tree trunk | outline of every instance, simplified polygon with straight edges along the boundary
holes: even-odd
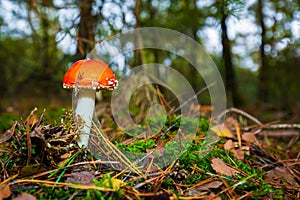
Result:
[[[225,86],[227,93],[228,101],[228,105],[231,106],[237,106],[241,104],[241,103],[237,90],[236,79],[233,65],[229,38],[228,38],[226,21],[227,19],[227,15],[224,10],[226,9],[224,7],[221,12],[222,12],[221,22],[222,38],[222,43],[223,49],[222,54],[223,52],[223,58],[225,66],[225,77],[226,81]]]
[[[259,72],[259,98],[260,102],[264,103],[268,102],[268,95],[269,97],[268,90],[268,66],[265,53],[264,51],[264,47],[266,43],[266,28],[264,22],[263,7],[263,0],[258,0],[258,18],[259,24],[261,28],[261,43],[260,50],[261,66]]]
[[[131,93],[131,99],[133,99],[134,104],[134,107],[139,109],[139,112],[134,117],[136,123],[147,123],[148,117],[147,119],[149,109],[151,106],[158,103],[158,100],[155,88],[153,84],[146,84],[142,87],[138,88],[137,89],[132,95]],[[143,44],[143,40],[142,36],[138,30],[136,30],[135,41],[136,39],[135,44],[138,49],[135,51],[134,60],[134,67],[141,65],[147,64],[146,56],[144,52]],[[141,0],[135,0],[134,13],[136,24],[135,26],[137,29],[141,27],[140,15],[141,11]],[[146,69],[140,78],[140,79],[135,80],[138,82],[135,84],[147,83],[151,83],[150,78],[147,74],[147,70],[150,70],[146,68]]]
[[[95,21],[95,16],[92,15],[92,8],[94,1],[95,0],[79,0],[80,16],[80,21],[78,26],[77,41],[76,59],[80,59],[85,58],[86,55],[93,49],[94,45],[94,39],[95,33],[94,35]]]
[[[143,47],[142,40],[141,35],[140,35],[138,31],[137,30],[136,39],[136,44],[135,45],[139,48],[136,50],[135,57],[134,66],[136,66],[144,64],[144,60],[142,51],[143,51],[142,45]],[[140,0],[136,0],[135,3],[134,10],[134,14],[136,21],[135,29],[136,28],[140,28],[140,12],[141,2]]]

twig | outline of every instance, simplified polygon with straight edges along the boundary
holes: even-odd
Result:
[[[30,128],[31,130],[30,123],[31,123],[33,119],[33,115],[37,110],[36,106],[31,112],[29,116],[26,119],[26,129],[27,145],[27,150],[28,155],[26,165],[28,166],[30,164],[32,151],[32,147],[30,135]]]
[[[86,185],[70,183],[56,182],[44,180],[25,179],[24,179],[16,179],[18,180],[14,180],[11,184],[28,183],[34,184],[32,183],[40,184],[44,184],[45,186],[60,187],[69,187],[78,189],[91,190],[97,190],[105,192],[112,192],[116,190],[114,189],[101,187],[94,185]]]
[[[233,121],[236,132],[236,133],[238,140],[239,149],[241,150],[242,146],[242,142],[240,130],[238,122],[235,120]]]
[[[274,129],[300,129],[300,124],[270,124],[270,125],[263,128],[264,129],[269,129],[267,130]]]
[[[115,164],[120,162],[114,161],[105,161],[97,160],[95,161],[90,161],[74,163],[74,164],[68,166],[64,166],[60,169],[66,169],[78,166],[85,165],[103,164]],[[31,176],[29,177],[34,178],[35,178],[47,175],[52,173],[56,171],[58,169],[54,169],[52,170],[51,170],[44,172]]]
[[[262,123],[257,119],[253,116],[247,113],[246,112],[236,108],[230,108],[226,110],[219,115],[217,117],[218,120],[225,115],[231,112],[237,113],[249,119],[255,123],[259,125],[262,125]]]
[[[291,135],[290,131],[288,134],[285,132],[280,131],[280,134],[276,134],[276,136],[281,136],[279,135],[286,136],[299,136],[300,134],[300,124],[280,124],[268,123],[270,124],[263,125],[255,130],[254,133],[255,134],[257,134],[262,131],[268,131],[285,130],[294,130],[299,129],[298,134],[296,133],[292,133]],[[269,134],[267,135],[271,135],[273,134]]]
[[[116,156],[122,161],[122,163],[126,165],[129,169],[137,174],[145,177],[145,176],[136,166],[135,168],[135,164],[130,161],[122,152],[103,135],[102,130],[98,127],[94,121],[92,121],[94,126],[97,133],[97,135],[99,135],[106,144],[107,146],[114,154]]]

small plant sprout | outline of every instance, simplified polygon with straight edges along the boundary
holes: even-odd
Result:
[[[79,131],[79,138],[78,145],[81,147],[85,146],[88,147],[89,135],[91,130],[92,122],[94,116],[95,102],[95,97],[96,91],[105,89],[109,90],[113,90],[117,87],[118,83],[115,76],[107,64],[99,60],[87,59],[76,61],[71,67],[70,67],[66,73],[63,78],[63,87],[69,89],[73,88],[73,110],[77,116],[79,116],[84,123],[82,127]]]

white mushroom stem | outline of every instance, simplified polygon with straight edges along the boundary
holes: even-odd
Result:
[[[92,122],[94,114],[95,102],[95,96],[96,90],[92,89],[80,89],[77,94],[76,98],[77,100],[76,108],[75,109],[75,113],[80,116],[84,123],[82,127],[79,132],[80,141],[79,139],[78,144],[81,147],[85,146],[88,147],[89,137],[89,135],[91,131]]]

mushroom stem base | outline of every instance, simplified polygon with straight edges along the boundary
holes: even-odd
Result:
[[[95,90],[91,89],[81,89],[77,94],[77,96],[74,96],[75,104],[73,105],[75,108],[75,114],[77,115],[83,120],[84,124],[80,130],[79,134],[80,140],[79,139],[78,144],[80,147],[84,146],[88,147],[89,137],[90,131],[91,133],[92,122],[94,114],[95,100]],[[77,99],[77,104],[76,102]]]

